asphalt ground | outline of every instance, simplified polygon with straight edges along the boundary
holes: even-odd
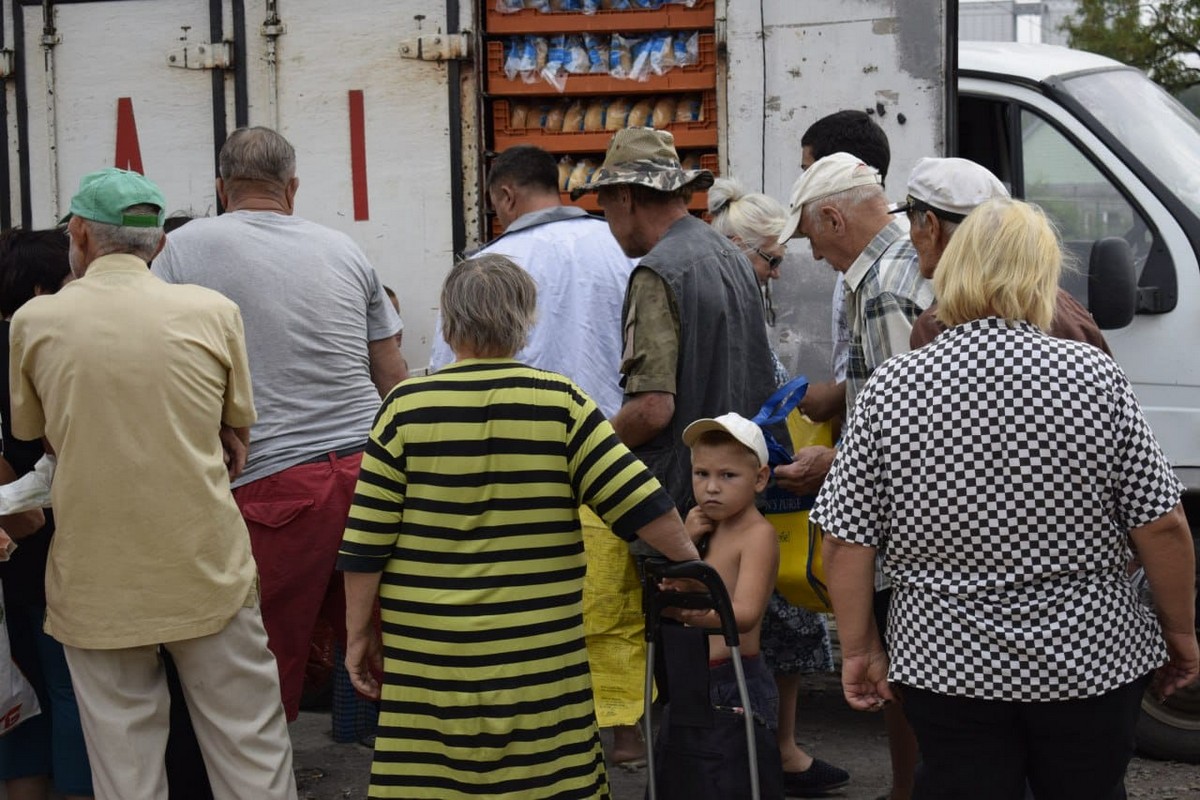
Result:
[[[886,739],[881,716],[853,711],[845,704],[836,675],[811,675],[802,687],[798,707],[797,740],[812,754],[850,771],[850,785],[828,796],[848,800],[874,800],[884,794],[890,786]],[[360,744],[334,744],[330,736],[330,722],[328,713],[306,712],[291,726],[300,798],[307,800],[362,800],[367,797],[371,751]],[[1135,758],[1130,766],[1126,781],[1129,797],[1162,800],[1200,799],[1200,766]],[[609,771],[614,800],[643,800],[645,789],[645,769],[632,771],[616,768]]]

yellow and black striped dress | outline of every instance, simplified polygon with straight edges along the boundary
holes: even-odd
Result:
[[[370,798],[590,798],[610,796],[594,712],[582,623],[581,595],[585,564],[577,506],[590,505],[618,535],[632,540],[638,528],[674,507],[651,473],[620,443],[592,400],[565,377],[507,360],[468,360],[402,384],[387,397],[371,434],[338,563],[341,570],[380,571],[385,676]]]

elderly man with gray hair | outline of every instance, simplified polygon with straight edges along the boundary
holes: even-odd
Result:
[[[278,690],[279,683],[259,608],[255,566],[246,529],[229,487],[242,465],[238,457],[227,463],[221,431],[234,431],[243,444],[255,416],[241,318],[236,304],[205,288],[164,284],[146,266],[162,246],[164,198],[155,185],[139,174],[111,168],[85,176],[71,204],[69,258],[76,280],[56,294],[32,298],[12,318],[10,349],[12,432],[24,440],[42,437],[59,455],[52,491],[57,529],[46,572],[46,632],[63,644],[74,685],[98,799],[157,800],[168,795],[163,755],[168,737],[168,690],[158,647],[162,644],[174,658],[214,790],[219,797],[296,798],[291,748]]]
[[[214,289],[237,303],[244,317],[258,416],[244,474],[234,482],[234,495],[245,518],[261,576],[263,615],[273,652],[278,662],[287,718],[296,719],[312,635],[318,618],[323,615],[338,632],[344,631],[344,602],[334,566],[362,455],[381,397],[407,376],[395,336],[403,328],[372,265],[349,236],[293,215],[298,182],[295,150],[283,136],[265,127],[233,131],[220,151],[217,193],[227,212],[215,218],[197,219],[172,234],[152,269],[170,283],[194,283]]]
[[[933,300],[932,286],[919,273],[917,253],[907,235],[907,221],[892,218],[878,171],[851,154],[838,152],[817,160],[802,174],[793,187],[790,219],[779,242],[798,236],[809,239],[814,259],[826,261],[834,270],[844,274],[846,311],[851,333],[846,379],[846,418],[851,419],[856,397],[874,370],[889,358],[908,351],[913,322]],[[774,473],[779,486],[798,494],[815,493],[825,480],[836,451],[832,448],[818,446],[799,449],[792,464],[778,466]],[[908,797],[917,756],[915,740],[897,704],[885,711],[893,770],[892,800]],[[880,570],[876,571],[875,614],[885,618],[892,589]]]

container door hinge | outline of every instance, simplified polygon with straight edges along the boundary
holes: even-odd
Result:
[[[16,62],[13,49],[0,49],[0,80],[11,77],[15,74]]]
[[[471,58],[471,37],[468,32],[452,34],[430,34],[402,41],[399,49],[402,58],[430,61],[467,60]]]
[[[167,58],[168,65],[173,67],[198,70],[229,69],[233,68],[233,54],[232,43],[228,42],[183,42],[174,50],[168,53]]]

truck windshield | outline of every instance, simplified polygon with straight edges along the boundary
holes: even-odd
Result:
[[[1137,70],[1119,69],[1083,74],[1065,79],[1062,85],[1067,94],[1076,99],[1098,122],[1121,142],[1156,177],[1195,214],[1200,215],[1200,120],[1166,92]]]

